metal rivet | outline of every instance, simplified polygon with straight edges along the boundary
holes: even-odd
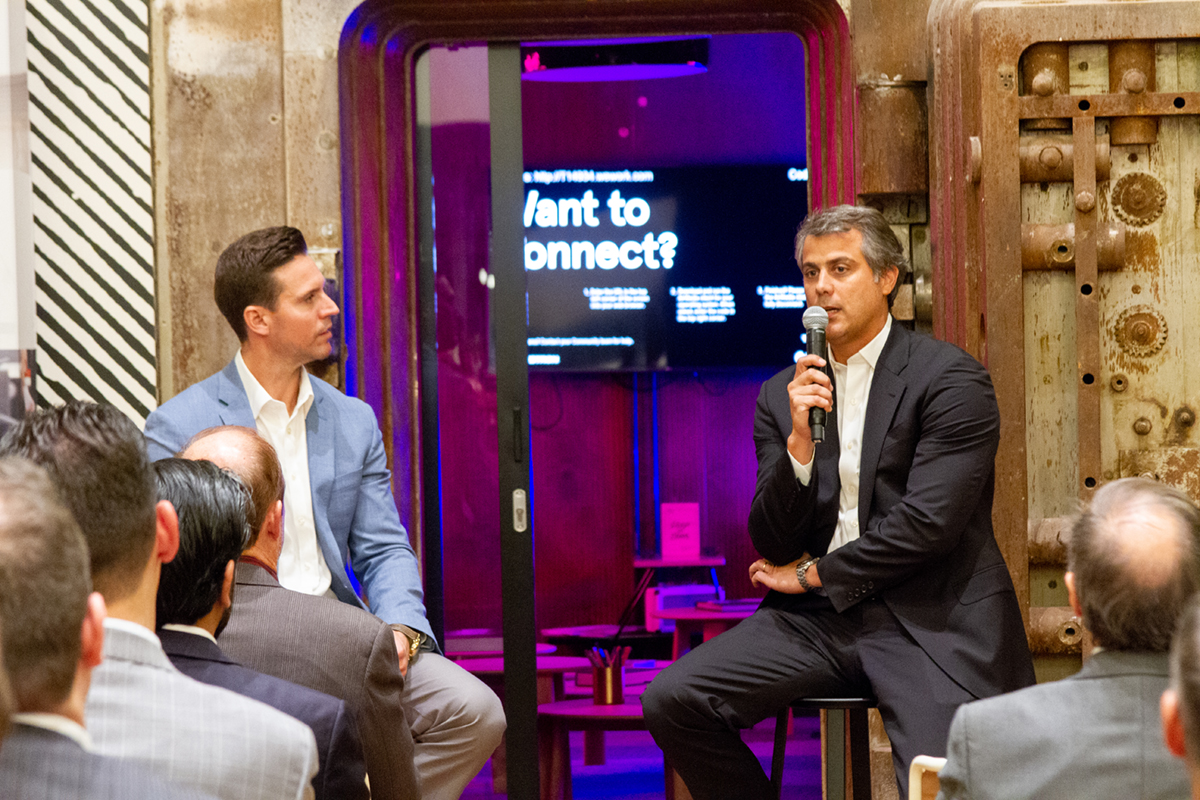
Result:
[[[1179,425],[1186,428],[1191,427],[1195,424],[1196,419],[1194,411],[1189,408],[1183,408],[1177,411],[1176,418]]]
[[[1086,213],[1092,211],[1095,207],[1095,197],[1093,193],[1089,191],[1081,191],[1076,194],[1075,201],[1076,208],[1081,212]]]
[[[1122,88],[1127,92],[1135,94],[1139,94],[1145,91],[1148,83],[1147,77],[1143,71],[1135,68],[1125,72],[1122,81]]]
[[[1061,149],[1056,146],[1051,145],[1043,148],[1039,154],[1039,161],[1045,168],[1052,169],[1057,167],[1062,163],[1063,157]]]
[[[1116,374],[1110,380],[1110,386],[1114,392],[1124,392],[1128,387],[1128,379],[1122,374]]]
[[[1133,431],[1140,436],[1148,435],[1152,429],[1152,423],[1148,418],[1142,417],[1133,422]]]
[[[321,133],[318,138],[318,143],[321,148],[325,150],[332,150],[337,146],[338,138],[333,132],[326,130]]]
[[[1051,95],[1055,92],[1056,79],[1052,70],[1046,69],[1038,73],[1034,78],[1032,82],[1032,89],[1034,94],[1044,97]]]

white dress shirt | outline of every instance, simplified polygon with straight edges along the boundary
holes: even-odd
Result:
[[[839,462],[840,494],[837,526],[827,553],[859,537],[858,501],[862,443],[868,399],[876,365],[891,330],[892,319],[889,313],[882,331],[844,364],[838,362],[835,353],[830,352],[838,410],[836,415],[840,445]],[[802,465],[789,451],[788,455],[797,478],[806,486],[811,478],[812,460]]]
[[[301,370],[300,386],[296,404],[290,416],[284,403],[271,397],[249,370],[239,350],[235,358],[235,364],[248,398],[259,434],[273,446],[281,463],[285,480],[284,507],[284,538],[277,569],[279,584],[289,589],[315,595],[325,594],[331,587],[331,575],[318,542],[313,513],[307,450],[306,417],[313,402],[313,394],[308,371]]]

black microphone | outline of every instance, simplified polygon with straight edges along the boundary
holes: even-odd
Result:
[[[816,355],[827,361],[826,330],[828,323],[828,315],[825,309],[817,306],[807,308],[803,315],[803,323],[806,330],[807,350],[809,354]],[[824,431],[827,414],[826,409],[814,407],[809,409],[809,422],[813,443],[822,442],[824,438]]]

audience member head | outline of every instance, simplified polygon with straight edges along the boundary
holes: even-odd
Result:
[[[103,635],[104,604],[99,594],[91,592],[87,546],[72,513],[62,505],[55,487],[44,470],[25,459],[0,457],[0,612],[3,661],[17,711],[61,714],[82,723],[91,669],[101,662]]]
[[[163,566],[157,597],[157,621],[159,627],[170,624],[213,626],[215,635],[224,627],[232,601],[234,565],[250,538],[249,518],[251,511],[249,491],[235,475],[207,461],[195,461],[174,458],[157,461],[154,467],[160,498],[172,503],[179,518],[179,550],[172,562]]]
[[[179,454],[181,458],[210,461],[236,474],[248,488],[252,499],[251,540],[245,552],[274,568],[281,552],[283,531],[282,525],[284,482],[282,469],[274,448],[253,429],[240,426],[219,426],[200,431],[187,443]]]
[[[102,592],[113,616],[120,616],[113,604],[141,594],[153,598],[160,563],[169,561],[174,551],[174,514],[169,505],[159,504],[143,436],[133,422],[113,406],[72,401],[66,405],[33,413],[7,434],[0,446],[0,455],[21,455],[45,468],[83,533],[90,553],[92,581],[97,591]]]
[[[856,230],[862,235],[861,250],[864,259],[871,268],[877,283],[882,279],[889,268],[895,267],[898,272],[896,283],[888,297],[888,304],[890,308],[907,273],[908,263],[902,246],[881,212],[868,206],[839,205],[810,212],[799,227],[795,239],[794,253],[797,263],[801,263],[803,249],[806,238],[810,236],[816,237]]]
[[[1167,652],[1177,621],[1200,585],[1200,510],[1183,492],[1158,482],[1141,478],[1126,478],[1103,485],[1074,523],[1068,546],[1068,571],[1065,577],[1071,602],[1098,644],[1109,650]]]
[[[307,254],[307,244],[301,232],[294,227],[278,226],[254,231],[241,237],[223,251],[218,259],[215,274],[214,295],[217,306],[241,342],[246,342],[248,334],[244,313],[248,306],[258,306],[274,310],[282,287],[275,279],[273,273],[299,256]]]
[[[1186,762],[1191,774],[1194,798],[1200,798],[1200,601],[1194,599],[1189,605],[1178,625],[1171,648],[1169,688],[1163,693],[1160,704],[1164,736],[1168,749]]]

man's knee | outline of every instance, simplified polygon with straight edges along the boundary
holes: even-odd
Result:
[[[692,713],[696,703],[697,694],[690,687],[686,672],[677,669],[675,664],[661,672],[651,683],[642,695],[643,714],[649,729],[652,733],[679,721],[681,717]]]
[[[493,691],[481,682],[477,682],[477,689],[470,693],[466,700],[467,706],[476,718],[474,726],[477,730],[480,747],[490,753],[498,746],[506,729],[506,717],[501,701]]]

